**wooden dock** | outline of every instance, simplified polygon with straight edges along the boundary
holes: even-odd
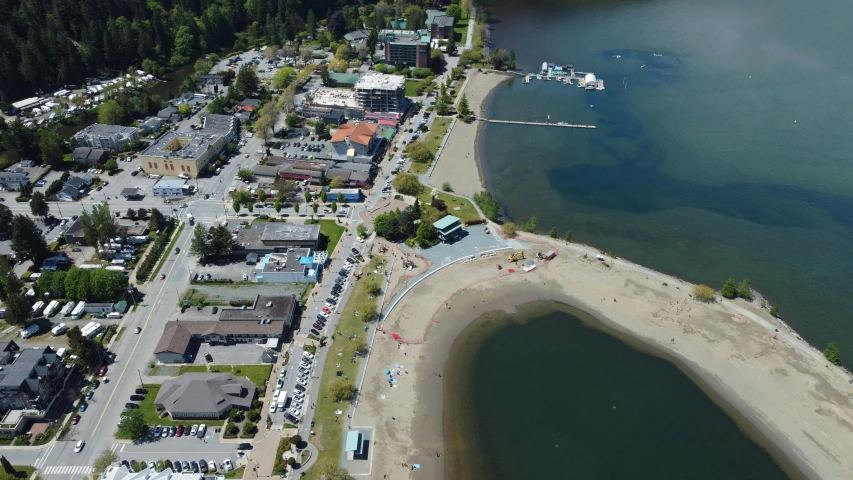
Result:
[[[478,119],[485,122],[495,123],[536,126],[557,127],[581,129],[595,129],[598,128],[594,125],[571,124],[562,122],[553,123],[549,122],[518,121],[508,120],[500,120],[480,118]]]

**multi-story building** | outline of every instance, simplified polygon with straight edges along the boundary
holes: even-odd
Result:
[[[0,373],[0,410],[15,410],[30,409],[45,410],[62,390],[66,379],[72,369],[65,369],[59,357],[54,350],[49,347],[20,349],[19,345],[11,342],[0,342],[0,365],[3,369]]]
[[[73,136],[79,145],[87,147],[121,151],[129,148],[131,143],[138,140],[138,132],[136,128],[132,127],[126,127],[118,125],[91,124]]]
[[[177,176],[183,174],[191,178],[197,178],[200,172],[224,150],[227,144],[237,137],[238,121],[233,117],[226,115],[207,114],[202,116],[200,125],[194,130],[190,132],[169,132],[154,142],[144,151],[140,155],[140,164],[146,173]]]
[[[431,39],[429,30],[381,30],[380,37],[384,47],[385,57],[386,64],[395,65],[402,64],[406,66],[420,68],[428,68],[430,63],[430,45]]]
[[[374,73],[362,76],[355,85],[356,102],[367,112],[401,112],[405,110],[406,101],[405,94],[405,78],[398,75],[388,75],[374,72]]]
[[[357,124],[346,124],[340,125],[331,138],[330,142],[333,149],[332,157],[336,160],[343,160],[356,161],[355,158],[359,157],[363,158],[365,162],[370,162],[375,154],[381,139],[376,137],[377,125],[370,123],[361,122]]]
[[[452,16],[447,16],[444,11],[429,9],[425,12],[427,13],[426,27],[429,28],[432,39],[447,40],[455,33],[453,29],[455,22],[455,18]]]

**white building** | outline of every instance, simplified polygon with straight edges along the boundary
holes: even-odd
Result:
[[[95,148],[110,149],[120,151],[127,149],[131,143],[138,140],[138,133],[136,128],[117,125],[91,124],[76,134],[75,133],[74,138],[80,146]]]
[[[366,112],[402,112],[405,108],[405,78],[398,75],[388,75],[374,72],[360,77],[354,88],[357,102]]]

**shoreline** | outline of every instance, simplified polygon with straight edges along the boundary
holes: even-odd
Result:
[[[479,192],[488,189],[481,163],[480,141],[483,122],[477,121],[470,124],[457,121],[435,166],[428,183],[433,187],[441,188],[444,182],[450,183],[456,193],[470,197]],[[513,79],[515,75],[491,71],[483,72],[472,71],[467,77],[464,91],[475,117],[480,118],[484,116],[486,103],[494,90],[505,82]]]
[[[477,262],[450,266],[415,286],[384,321],[384,329],[407,339],[426,338],[422,343],[398,345],[389,335],[377,335],[354,424],[374,426],[378,443],[373,450],[373,478],[392,473],[403,463],[422,464],[417,476],[438,479],[452,473],[455,460],[450,449],[446,449],[444,422],[453,421],[445,404],[446,396],[460,393],[445,390],[445,381],[437,372],[447,372],[447,362],[456,342],[467,337],[461,334],[485,313],[513,312],[521,305],[542,300],[555,301],[580,311],[596,320],[590,326],[599,326],[636,349],[663,358],[678,367],[793,478],[852,478],[853,467],[843,464],[847,445],[853,444],[853,399],[849,394],[846,375],[839,367],[827,367],[822,355],[756,306],[742,301],[720,301],[708,305],[689,298],[691,284],[619,259],[607,267],[593,259],[597,251],[583,245],[561,244],[559,257],[529,273],[497,273],[493,262]],[[380,371],[393,362],[404,362],[407,371],[391,389],[386,385]],[[549,246],[528,247],[528,256]],[[452,452],[463,452],[465,447],[453,444]],[[449,457],[436,458],[436,452],[445,452]]]

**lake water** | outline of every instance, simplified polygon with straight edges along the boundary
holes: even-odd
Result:
[[[757,0],[684,1],[564,0],[492,1],[493,46],[515,49],[518,69],[539,72],[542,62],[573,63],[578,70],[593,71],[606,82],[606,91],[589,92],[554,82],[506,83],[488,100],[488,118],[562,121],[598,125],[595,131],[497,125],[485,127],[480,144],[488,187],[506,208],[506,216],[517,222],[538,215],[540,231],[572,229],[575,239],[664,272],[719,288],[727,277],[747,278],[773,302],[779,303],[782,316],[817,347],[836,340],[848,358],[853,358],[853,334],[847,316],[853,309],[853,282],[847,270],[853,248],[853,210],[849,92],[853,82],[853,59],[846,44],[853,4],[839,0],[824,0],[814,3],[784,0],[770,4]]]
[[[743,435],[736,425],[692,381],[668,361],[639,352],[611,335],[586,327],[569,309],[547,302],[526,305],[515,315],[493,314],[488,326],[483,321],[466,330],[458,339],[447,372],[447,407],[453,417],[445,419],[448,457],[448,479],[483,480],[524,479],[602,479],[781,480],[787,478],[764,451]]]

